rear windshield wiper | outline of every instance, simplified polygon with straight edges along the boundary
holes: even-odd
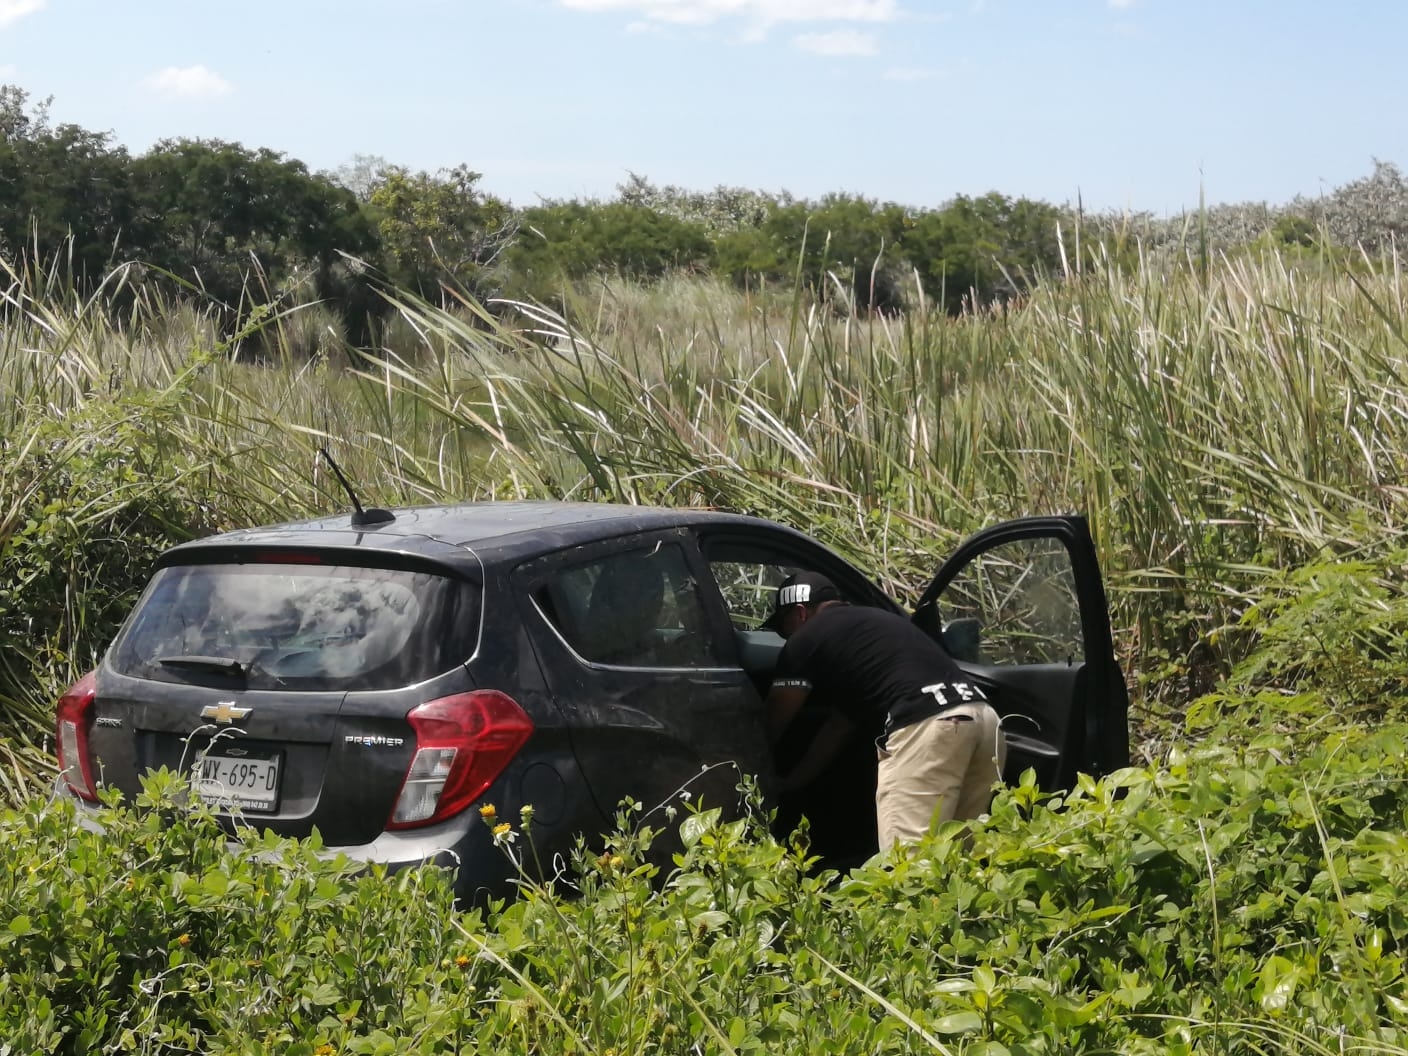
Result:
[[[239,677],[243,677],[249,675],[250,667],[237,659],[232,658],[204,655],[174,655],[158,658],[156,662],[167,667],[192,669]]]

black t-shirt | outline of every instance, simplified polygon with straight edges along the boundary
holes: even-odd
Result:
[[[898,729],[928,717],[952,705],[984,699],[939,643],[900,614],[872,607],[840,604],[819,609],[788,639],[781,651],[773,685],[810,688],[810,700],[838,709],[866,734]]]

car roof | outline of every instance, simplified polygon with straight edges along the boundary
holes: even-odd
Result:
[[[209,548],[274,547],[346,547],[411,554],[455,564],[455,553],[487,561],[515,559],[622,535],[707,523],[719,526],[766,526],[801,536],[794,530],[763,518],[696,507],[662,507],[625,504],[539,500],[477,502],[393,509],[391,520],[368,526],[354,526],[351,513],[232,531],[185,543],[167,552],[161,564],[210,558]]]

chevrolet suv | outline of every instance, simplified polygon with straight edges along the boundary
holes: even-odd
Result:
[[[325,845],[365,862],[446,864],[458,868],[456,892],[464,902],[510,891],[513,871],[477,807],[489,803],[509,819],[531,803],[535,843],[544,862],[606,829],[625,796],[652,808],[687,790],[704,805],[739,810],[739,777],[753,774],[784,828],[807,816],[814,852],[838,864],[875,853],[873,731],[863,731],[824,776],[785,801],[773,797],[774,773],[785,772],[821,716],[807,712],[774,752],[764,735],[763,702],[783,640],[763,628],[777,582],[803,568],[827,574],[853,604],[901,608],[858,568],[799,531],[759,518],[712,511],[561,502],[506,502],[377,511],[225,533],[169,549],[98,666],[60,698],[55,721],[62,790],[93,810],[104,786],[135,794],[142,773],[162,766],[190,773],[193,789],[230,822],[301,838],[317,828]],[[1114,653],[1105,594],[1088,526],[1079,516],[1027,518],[998,525],[963,543],[923,592],[913,618],[941,640],[1004,717],[1010,779],[1030,768],[1046,789],[1070,787],[1078,771],[1099,776],[1128,762],[1127,693]]]

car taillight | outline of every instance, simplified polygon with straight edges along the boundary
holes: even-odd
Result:
[[[469,806],[491,785],[534,731],[533,723],[514,700],[499,691],[486,690],[460,694],[431,701],[412,709],[406,716],[416,735],[416,749],[387,828],[396,829],[413,827],[442,821]]]
[[[96,695],[96,672],[89,672],[71,686],[59,700],[56,707],[56,738],[59,768],[68,786],[75,794],[87,801],[96,801],[97,797],[89,752],[89,734],[93,718],[93,707]]]

